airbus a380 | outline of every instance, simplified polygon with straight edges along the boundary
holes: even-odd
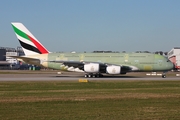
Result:
[[[83,72],[85,73],[84,77],[99,77],[104,75],[102,74],[110,74],[114,75],[121,74],[125,74],[128,72],[156,72],[161,71],[163,72],[162,77],[165,78],[166,76],[166,72],[173,69],[173,63],[172,63],[165,57],[161,55],[148,53],[50,53],[33,35],[22,23],[12,22],[12,26],[25,54],[25,56],[10,56],[16,58],[21,61],[26,63],[44,67],[49,68],[68,71]]]

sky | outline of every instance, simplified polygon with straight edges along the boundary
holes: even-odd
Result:
[[[160,51],[168,52],[174,47],[180,47],[180,0],[42,0],[5,0],[0,3],[0,46],[7,47],[13,47],[15,48],[20,45],[15,35],[10,22],[22,22],[40,42],[51,52],[69,52],[73,51],[80,52],[91,52],[96,50],[125,51],[129,52],[140,51],[149,51],[151,52]]]

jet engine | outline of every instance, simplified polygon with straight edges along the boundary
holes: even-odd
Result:
[[[120,74],[121,72],[121,67],[119,66],[109,66],[106,68],[106,72],[109,74]]]
[[[99,67],[100,69],[99,64],[93,63],[89,63],[91,64],[85,64],[84,67],[84,71],[88,73],[98,73],[99,71]]]

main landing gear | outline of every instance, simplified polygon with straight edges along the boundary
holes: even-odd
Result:
[[[95,78],[98,77],[96,78],[100,77],[103,77],[103,75],[99,73],[94,73],[96,74],[92,73],[88,73],[90,74],[85,74],[84,77],[87,78],[93,78],[91,77]]]

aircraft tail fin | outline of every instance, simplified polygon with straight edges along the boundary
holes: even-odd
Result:
[[[13,22],[11,23],[15,33],[21,45],[26,56],[28,55],[43,54],[49,53],[49,51],[39,42],[27,28],[21,23],[15,22]]]

